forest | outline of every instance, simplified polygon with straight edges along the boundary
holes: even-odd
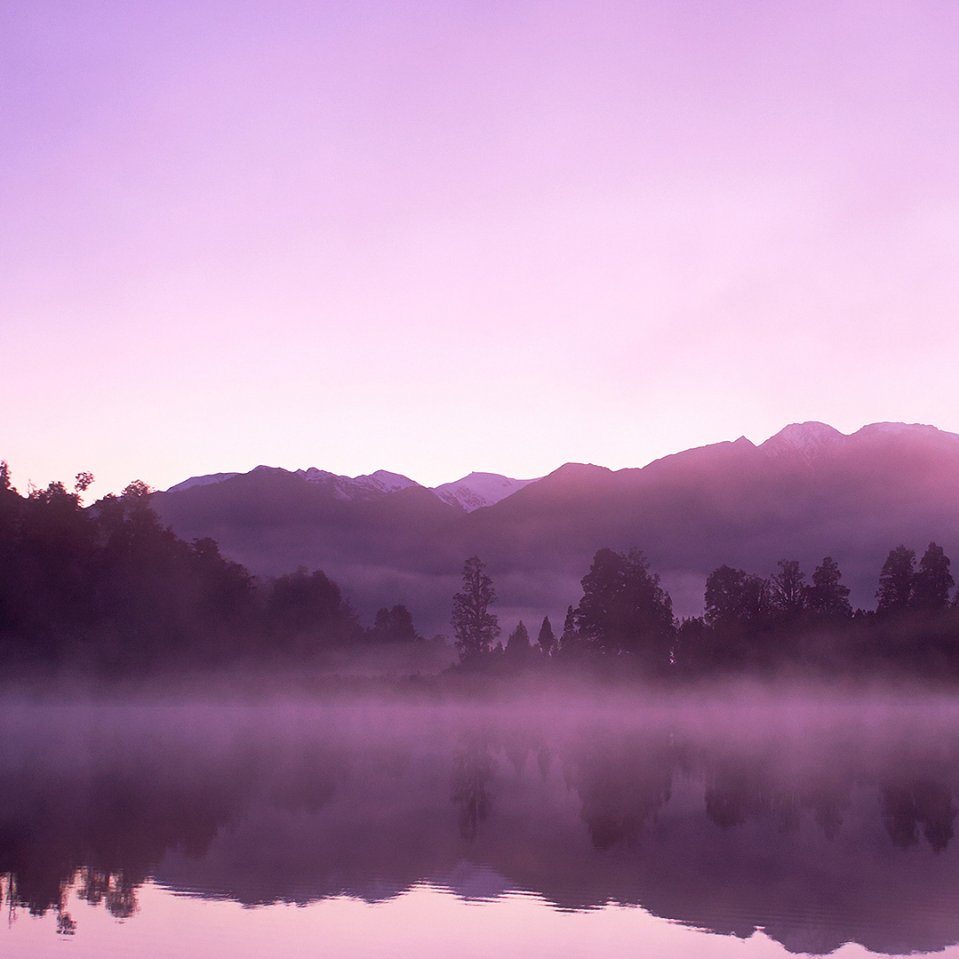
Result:
[[[274,578],[255,578],[242,566],[223,557],[214,539],[182,540],[161,523],[150,504],[151,489],[139,480],[85,508],[81,499],[93,476],[79,473],[71,490],[59,481],[21,495],[12,485],[9,467],[0,463],[0,656],[7,675],[77,670],[103,677],[211,669],[239,665],[302,669],[327,652],[389,647],[398,651],[447,646],[444,636],[427,641],[418,634],[409,610],[399,603],[381,608],[370,625],[364,626],[337,584],[319,570],[298,569]],[[934,541],[921,554],[903,544],[892,548],[878,573],[875,610],[852,609],[839,565],[827,555],[808,577],[797,561],[785,559],[766,577],[724,565],[707,575],[702,616],[676,619],[670,598],[641,551],[600,548],[582,580],[582,593],[557,630],[546,615],[533,638],[524,622],[515,623],[505,637],[495,612],[496,589],[481,559],[472,556],[464,563],[462,589],[452,597],[450,624],[460,672],[604,671],[662,680],[731,675],[812,674],[821,676],[959,678],[959,604],[948,556]]]

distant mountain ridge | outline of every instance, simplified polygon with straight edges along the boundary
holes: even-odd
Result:
[[[699,613],[705,576],[723,562],[768,576],[780,558],[799,559],[808,576],[826,554],[838,561],[857,605],[872,609],[879,570],[888,551],[901,542],[920,551],[933,539],[959,561],[959,435],[918,424],[876,423],[846,435],[821,422],[791,424],[758,446],[744,437],[667,455],[643,467],[614,470],[587,464],[567,464],[534,481],[478,473],[430,490],[399,474],[382,471],[351,479],[317,469],[290,471],[262,466],[244,474],[192,478],[153,498],[158,512],[182,537],[215,537],[224,553],[259,574],[278,574],[300,566],[322,569],[343,585],[362,615],[369,617],[378,606],[406,601],[423,630],[444,629],[464,558],[476,553],[487,562],[499,596],[498,611],[507,629],[521,616],[528,623],[547,614],[561,622],[567,605],[579,601],[580,583],[597,548],[642,548],[672,596],[677,614]]]
[[[458,480],[432,488],[424,487],[404,475],[380,469],[373,473],[349,477],[312,467],[293,471],[294,475],[300,476],[308,481],[328,488],[338,498],[346,501],[374,494],[387,494],[414,487],[428,489],[444,502],[462,509],[466,512],[495,504],[536,479],[516,479],[493,473],[473,472]],[[214,485],[244,474],[232,471],[191,477],[169,488],[166,493],[181,492],[195,487]],[[254,470],[269,470],[275,468],[258,465]]]
[[[474,471],[460,479],[433,487],[425,487],[405,475],[382,469],[353,477],[337,474],[315,467],[289,471],[311,482],[328,485],[340,499],[349,499],[369,493],[390,493],[413,487],[428,489],[445,502],[460,506],[467,512],[494,504],[542,478],[518,479],[495,473]],[[744,436],[733,442],[755,447],[771,457],[797,455],[807,462],[812,462],[845,440],[882,434],[906,434],[917,431],[959,438],[959,434],[948,433],[930,425],[881,422],[867,425],[851,434],[844,434],[830,425],[815,420],[788,425],[757,446]],[[183,491],[197,486],[214,485],[244,474],[237,472],[221,472],[190,477],[168,488],[165,492]],[[667,455],[664,459],[724,445],[717,443]],[[283,469],[260,465],[255,470]],[[568,463],[564,466],[586,465]]]

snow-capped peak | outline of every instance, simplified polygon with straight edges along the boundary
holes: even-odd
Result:
[[[297,475],[301,476],[309,482],[327,485],[332,488],[334,494],[337,498],[347,500],[373,493],[391,493],[403,489],[420,485],[405,476],[385,470],[378,470],[371,474],[363,474],[353,477],[335,474],[314,467],[304,470],[297,470]]]
[[[482,472],[473,472],[459,480],[434,487],[433,491],[440,499],[452,505],[458,506],[468,512],[496,504],[537,479],[515,479],[498,474]]]
[[[333,473],[316,467],[298,469],[292,472],[307,482],[325,488],[337,499],[346,501],[393,493],[420,485],[405,475],[382,469],[352,477]],[[515,479],[494,473],[474,472],[454,482],[443,484],[430,491],[441,500],[469,512],[499,502],[535,480]],[[216,484],[240,475],[234,472],[192,477],[172,487],[169,491],[182,491],[192,487]],[[260,466],[255,471],[273,469]]]
[[[790,424],[761,444],[759,448],[768,455],[777,457],[788,454],[797,454],[808,461],[814,458],[825,449],[844,437],[842,433],[830,426],[821,422],[811,421],[802,423]]]
[[[392,492],[420,485],[404,475],[384,470],[378,470],[370,474],[360,475],[353,478],[353,482],[371,489],[383,492]]]

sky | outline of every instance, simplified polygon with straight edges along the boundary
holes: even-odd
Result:
[[[948,1],[634,2],[181,0],[0,0],[0,450],[19,489],[92,470],[99,495],[139,478],[161,489],[191,475],[269,465],[357,474],[385,467],[432,486],[478,470],[537,477],[568,461],[636,467],[666,453],[744,435],[759,443],[788,423],[820,419],[847,433],[873,421],[925,422],[959,433],[956,375],[959,333],[959,4]]]

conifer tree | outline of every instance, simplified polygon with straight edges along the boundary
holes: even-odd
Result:
[[[915,551],[901,545],[890,551],[880,573],[879,586],[876,594],[877,600],[877,612],[889,612],[907,609],[912,605],[914,593],[915,571]]]
[[[569,604],[564,620],[564,627],[559,642],[559,652],[565,652],[571,650],[577,645],[577,632],[574,608]]]
[[[840,582],[842,575],[838,565],[832,557],[826,556],[812,575],[812,584],[806,588],[806,597],[808,608],[813,612],[821,616],[844,618],[851,616],[851,609],[848,598],[850,589]]]
[[[509,636],[505,650],[507,656],[516,661],[521,661],[529,656],[532,651],[528,630],[524,623],[520,621],[515,629]]]
[[[556,640],[548,615],[543,620],[537,639],[537,644],[541,652],[547,656],[551,655],[556,645]]]
[[[945,554],[943,548],[932,541],[920,560],[913,584],[913,601],[916,608],[929,610],[945,608],[948,604],[950,593],[956,582],[950,572],[950,560]]]
[[[488,611],[490,606],[495,601],[496,596],[491,579],[486,573],[486,566],[478,557],[472,556],[466,562],[463,569],[463,588],[453,597],[451,621],[456,645],[463,662],[489,652],[493,642],[500,633],[497,617]]]

